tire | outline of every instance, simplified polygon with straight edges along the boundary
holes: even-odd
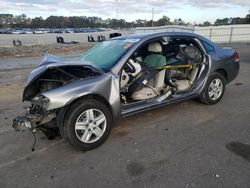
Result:
[[[214,72],[208,79],[206,85],[200,97],[199,96],[199,101],[205,104],[209,105],[213,105],[218,103],[222,98],[224,94],[225,90],[226,81],[225,77],[221,74],[217,72]],[[217,94],[217,98],[216,96]]]
[[[68,110],[64,119],[64,127],[63,127],[66,138],[72,146],[79,150],[84,151],[90,150],[95,148],[103,144],[108,137],[111,131],[112,125],[112,116],[110,111],[106,105],[94,99],[85,99],[75,102]]]

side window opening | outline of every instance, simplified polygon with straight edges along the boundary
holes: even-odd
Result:
[[[213,46],[206,42],[201,40],[201,42],[203,45],[207,53],[211,53],[215,52],[215,48]]]
[[[121,71],[120,79],[121,97],[121,101],[123,105],[141,101],[141,102],[153,99],[162,100],[166,100],[172,96],[179,92],[185,92],[189,90],[195,82],[201,65],[203,61],[203,53],[196,41],[190,38],[169,38],[168,42],[163,39],[155,40],[144,44],[136,50],[126,62]]]

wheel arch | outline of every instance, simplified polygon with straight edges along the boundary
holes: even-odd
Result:
[[[114,118],[113,115],[113,111],[111,106],[109,102],[103,97],[97,94],[88,94],[83,96],[82,96],[75,99],[65,106],[59,110],[58,110],[56,118],[56,121],[59,129],[62,136],[64,135],[63,130],[63,125],[66,113],[67,113],[70,107],[71,106],[76,103],[82,101],[80,100],[89,99],[95,99],[104,103],[108,108],[110,112],[112,117],[112,122]]]
[[[224,77],[227,83],[228,81],[228,75],[225,69],[219,68],[221,69],[216,69],[214,72],[220,73],[223,77],[224,75]]]

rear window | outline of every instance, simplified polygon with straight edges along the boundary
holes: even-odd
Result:
[[[201,41],[201,42],[203,45],[207,53],[210,53],[215,52],[215,48],[210,44],[204,41]]]

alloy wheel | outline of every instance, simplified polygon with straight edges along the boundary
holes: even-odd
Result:
[[[81,142],[86,143],[93,143],[100,139],[103,135],[106,129],[107,124],[107,120],[103,112],[97,109],[89,109],[85,111],[77,118],[75,125],[75,133],[77,137]]]
[[[215,101],[216,100],[220,97],[223,91],[223,85],[222,81],[218,78],[217,78],[213,80],[212,80],[208,88],[208,94],[210,99]]]

